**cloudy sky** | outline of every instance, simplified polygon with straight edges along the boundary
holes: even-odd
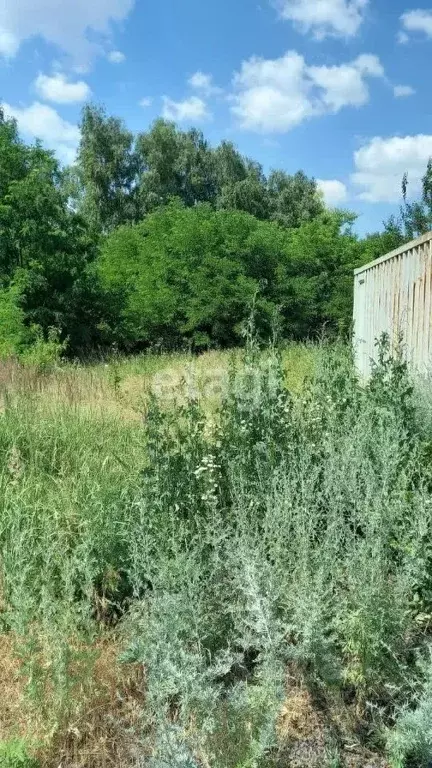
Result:
[[[0,0],[0,95],[8,114],[15,116],[26,139],[40,138],[66,162],[73,160],[79,138],[78,122],[82,104],[89,99],[105,104],[109,112],[122,116],[132,130],[143,130],[160,114],[185,126],[198,125],[213,143],[227,137],[268,169],[279,166],[291,172],[301,168],[318,179],[329,203],[345,206],[359,213],[358,230],[374,230],[388,214],[398,210],[401,177],[406,170],[414,193],[432,150],[432,106],[429,75],[432,52],[432,7],[405,0],[178,0]]]

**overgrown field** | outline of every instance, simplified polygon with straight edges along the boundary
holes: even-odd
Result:
[[[186,768],[427,767],[432,759],[432,405],[430,384],[410,381],[402,364],[388,359],[384,343],[371,383],[361,388],[355,377],[348,349],[334,345],[258,350],[251,339],[245,352],[210,353],[199,358],[152,356],[43,372],[11,362],[1,364],[0,464],[0,765],[4,768]]]

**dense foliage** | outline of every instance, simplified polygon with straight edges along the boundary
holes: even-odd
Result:
[[[258,331],[269,338],[277,316],[281,332],[287,337],[302,338],[320,333],[325,326],[331,332],[348,331],[351,322],[352,268],[386,252],[430,224],[430,166],[426,174],[422,201],[405,205],[399,219],[391,219],[381,232],[360,239],[352,233],[353,214],[327,210],[314,180],[300,171],[292,175],[277,169],[266,175],[259,163],[241,155],[232,143],[225,141],[213,149],[198,130],[181,131],[172,123],[158,119],[147,132],[134,136],[119,119],[107,116],[102,108],[88,104],[83,111],[80,145],[75,166],[62,169],[52,154],[37,143],[29,147],[19,138],[16,123],[0,114],[0,316],[11,319],[0,324],[0,352],[21,354],[37,343],[56,338],[60,349],[76,356],[116,344],[128,351],[153,345],[202,347],[239,344],[251,304],[255,303]]]
[[[326,768],[348,765],[354,768],[427,768],[432,758],[431,622],[432,424],[430,388],[415,390],[402,363],[388,359],[385,345],[368,387],[358,385],[348,349],[328,346],[314,350],[315,372],[297,394],[288,390],[282,361],[276,349],[261,351],[250,340],[245,353],[231,359],[208,355],[203,359],[209,385],[212,375],[221,381],[217,394],[190,377],[162,394],[151,377],[143,422],[128,415],[121,362],[98,402],[101,375],[111,376],[109,369],[66,368],[33,381],[28,368],[2,370],[7,393],[0,425],[1,580],[0,641],[3,680],[15,679],[18,664],[24,692],[10,724],[7,696],[0,701],[0,738],[25,740],[0,742],[2,765],[36,766],[31,757],[40,756],[40,767],[130,765],[158,768]],[[98,685],[104,648],[115,642],[101,689]],[[141,374],[159,358],[143,355]],[[165,357],[164,381],[177,363]]]
[[[241,340],[245,322],[256,299],[255,312],[258,329],[268,337],[278,313],[284,335],[304,336],[330,322],[335,329],[342,320],[349,322],[351,273],[357,256],[355,239],[349,229],[342,233],[342,227],[350,222],[343,213],[327,212],[297,229],[285,229],[272,222],[262,222],[247,212],[214,210],[207,203],[189,209],[178,203],[172,203],[147,216],[141,224],[119,228],[110,235],[103,246],[99,266],[102,285],[118,306],[112,333],[120,345],[133,347],[159,341],[165,346],[175,346],[188,337],[195,346],[207,346],[213,343],[223,346],[238,344]]]

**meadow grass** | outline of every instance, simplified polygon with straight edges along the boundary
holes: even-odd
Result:
[[[68,365],[42,372],[10,361],[0,365],[0,686],[0,754],[4,768],[98,768],[123,765],[129,768],[257,768],[291,766],[427,766],[432,758],[430,636],[432,625],[431,535],[432,519],[432,421],[429,384],[413,385],[402,363],[390,359],[384,345],[370,384],[358,385],[349,350],[342,345],[298,345],[260,350],[251,338],[245,351],[191,355],[144,355],[130,360],[117,357],[90,366]]]

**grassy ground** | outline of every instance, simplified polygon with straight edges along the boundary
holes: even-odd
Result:
[[[149,355],[43,372],[8,361],[0,364],[0,764],[6,768],[105,768],[112,766],[167,768],[234,768],[427,766],[432,758],[432,667],[429,653],[432,607],[430,536],[432,532],[432,425],[428,384],[414,392],[402,367],[385,359],[368,388],[358,387],[346,348],[291,345],[280,356],[271,350],[260,352],[251,346],[247,354],[211,352],[197,358],[180,355]]]

